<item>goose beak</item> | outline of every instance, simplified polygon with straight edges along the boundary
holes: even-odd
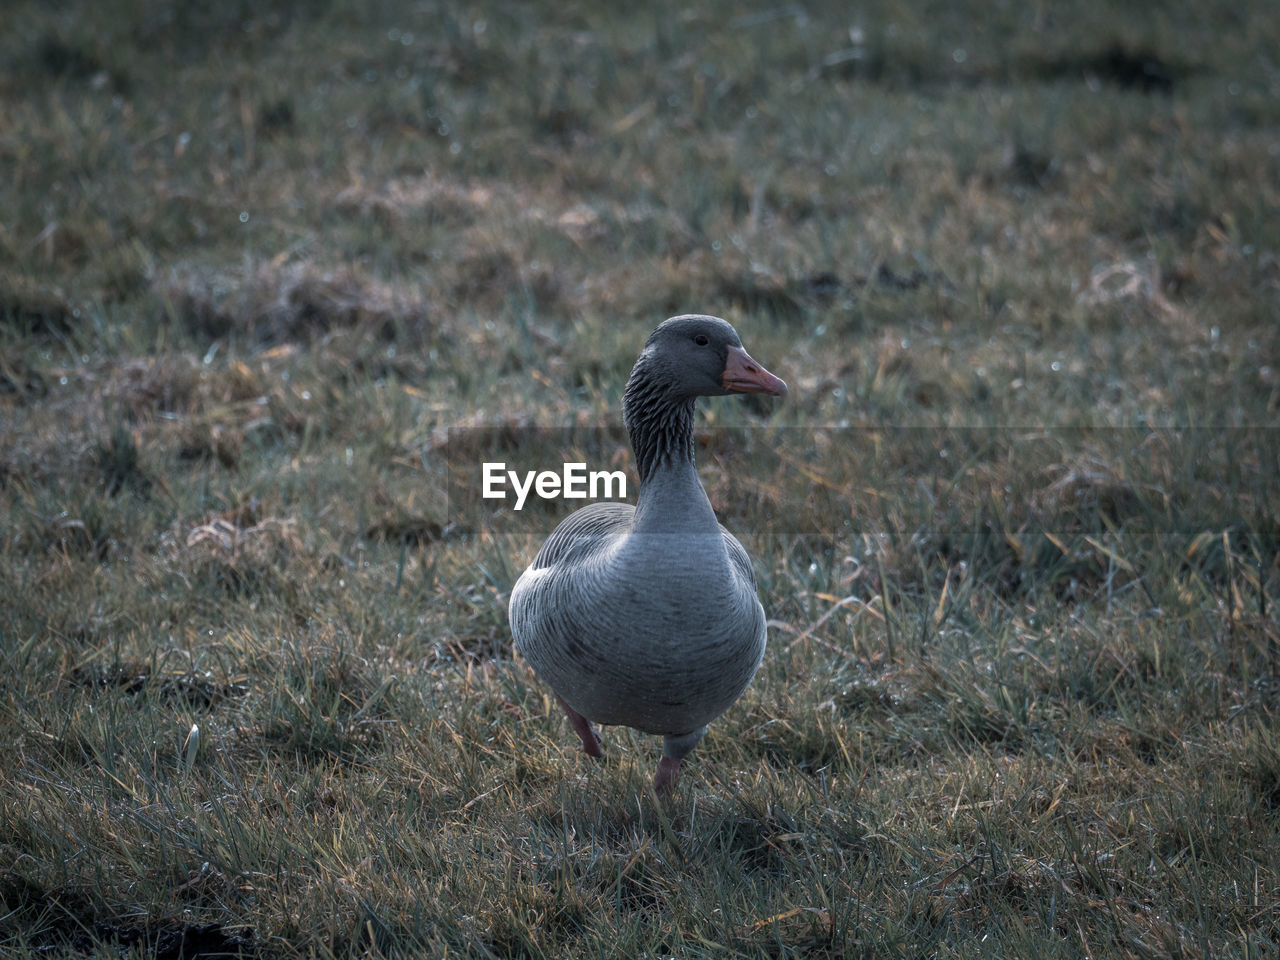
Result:
[[[786,383],[755,362],[741,347],[731,346],[728,351],[725,367],[721,380],[721,385],[726,391],[746,393],[763,393],[784,398],[788,392]]]

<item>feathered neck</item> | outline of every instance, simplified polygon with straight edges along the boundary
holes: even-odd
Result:
[[[654,471],[664,466],[692,465],[694,461],[694,442],[693,427],[694,397],[679,395],[662,377],[649,357],[643,354],[636,363],[628,380],[623,399],[624,422],[636,459],[637,469],[642,487]]]

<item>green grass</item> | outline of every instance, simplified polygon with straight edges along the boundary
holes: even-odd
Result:
[[[168,4],[11,3],[0,50],[0,585],[0,951],[6,955],[631,957],[1268,957],[1280,951],[1280,327],[1280,24],[1263,2],[1165,7],[894,4],[662,5],[625,14],[587,4]],[[483,459],[630,467],[616,436],[622,385],[642,339],[664,316],[692,310],[729,317],[754,355],[793,387],[786,403],[704,403],[698,462],[716,508],[752,551],[771,628],[767,661],[744,699],[714,725],[669,804],[650,795],[656,740],[609,728],[604,763],[582,757],[550,694],[511,652],[505,598],[554,516],[481,512],[457,485]]]

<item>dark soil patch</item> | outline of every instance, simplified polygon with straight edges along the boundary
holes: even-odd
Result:
[[[154,676],[145,665],[120,664],[112,667],[99,669],[78,668],[65,678],[73,687],[86,687],[99,690],[118,689],[130,695],[140,694],[149,689],[155,689],[161,700],[182,702],[193,707],[210,708],[228,699],[245,695],[248,691],[247,685],[242,683],[217,683],[206,678],[192,675]]]

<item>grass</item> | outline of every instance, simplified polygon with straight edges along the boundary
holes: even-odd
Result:
[[[16,3],[0,42],[0,204],[0,943],[6,955],[264,956],[1265,957],[1280,951],[1280,525],[1280,189],[1280,35],[1266,5],[1009,7],[665,5],[625,14],[587,5],[225,4]],[[742,701],[714,725],[670,804],[649,794],[656,740],[610,728],[603,764],[581,757],[549,693],[511,652],[504,602],[556,514],[484,510],[465,481],[482,459],[629,469],[617,432],[621,387],[643,336],[664,316],[692,310],[728,316],[754,356],[792,384],[788,402],[704,404],[699,465],[718,512],[751,548],[772,633],[766,664]]]

